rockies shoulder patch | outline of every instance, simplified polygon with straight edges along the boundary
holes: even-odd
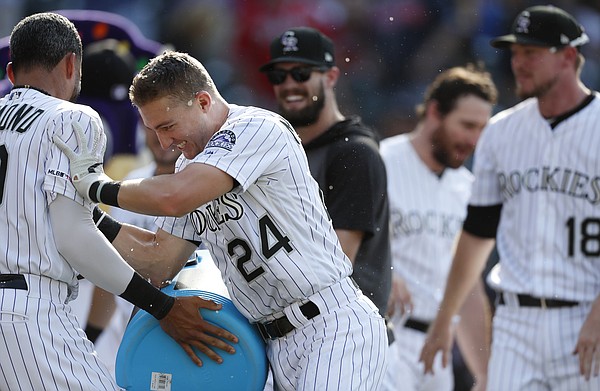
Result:
[[[209,141],[206,147],[207,148],[215,147],[220,148],[227,149],[225,150],[231,151],[236,141],[236,136],[232,131],[228,130],[222,130],[213,135],[213,136]]]

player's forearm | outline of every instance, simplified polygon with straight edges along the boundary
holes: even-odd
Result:
[[[139,180],[132,180],[121,182],[118,191],[118,204],[120,208],[147,215],[180,217],[186,214],[232,190],[234,182],[233,178],[224,172],[214,167],[198,163],[192,163],[183,170],[174,174],[167,174]]]
[[[181,269],[190,256],[195,250],[197,246],[185,240],[169,235],[165,232],[160,230],[156,233],[133,226],[124,223],[122,228],[118,235],[113,242],[113,244],[117,250],[123,257],[136,271],[146,278],[150,279],[154,285],[159,286],[165,281],[173,278]]]
[[[150,250],[153,248],[159,249],[155,240],[155,233],[136,227],[124,223],[119,233],[112,242],[112,244],[126,262],[145,278],[150,279],[155,285],[165,277],[159,263],[159,258]]]
[[[160,229],[154,232],[135,226],[121,223],[97,207],[93,210],[93,219],[99,229],[125,260],[129,264],[139,273],[146,278],[150,279],[155,285],[162,286],[162,282],[173,278],[197,247],[198,243],[194,241],[188,241],[172,235]]]
[[[480,383],[485,384],[487,376],[487,368],[489,357],[491,338],[491,311],[488,299],[485,293],[483,282],[480,278],[472,290],[468,295],[460,311],[460,321],[457,328],[457,340],[463,357],[469,370],[475,379]]]
[[[177,197],[186,196],[183,189],[179,189],[173,181],[168,181],[161,177],[152,177],[152,178],[128,180],[124,181],[100,180],[92,183],[87,191],[90,201],[101,203],[137,213],[155,216],[170,216],[179,217],[190,211],[185,206]]]
[[[146,278],[160,278],[160,276],[154,276],[150,273],[159,269],[155,267],[152,262],[154,255],[149,249],[154,248],[155,238],[154,233],[138,227],[124,224],[120,222],[96,206],[92,214],[94,223],[106,238],[125,260],[130,265]]]
[[[170,179],[170,175],[167,175],[121,182],[118,197],[118,207],[127,210],[138,213],[155,216],[169,216],[180,217],[192,211],[195,207],[188,206],[182,199],[188,195],[183,193],[188,190],[178,187],[179,183]]]
[[[494,246],[495,241],[491,239],[477,237],[467,232],[463,231],[460,236],[452,265],[447,281],[444,297],[440,305],[437,317],[438,321],[450,324],[452,319],[459,311],[469,293],[473,288],[475,284],[480,277],[481,273]]]

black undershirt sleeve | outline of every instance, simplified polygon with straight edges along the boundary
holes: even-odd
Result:
[[[475,236],[486,238],[495,238],[500,219],[502,204],[487,206],[475,206],[469,205],[468,207],[467,216],[463,224],[463,230]]]

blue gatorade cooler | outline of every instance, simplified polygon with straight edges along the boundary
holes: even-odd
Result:
[[[234,345],[237,351],[233,355],[217,349],[224,361],[219,365],[203,353],[194,348],[196,353],[203,363],[202,367],[196,366],[183,350],[171,337],[164,333],[157,320],[146,312],[141,310],[134,315],[127,327],[117,354],[116,363],[116,379],[119,386],[127,390],[172,391],[191,391],[195,390],[210,391],[263,391],[267,377],[268,365],[265,349],[265,344],[256,326],[251,324],[235,307],[230,299],[220,274],[207,250],[197,250],[195,260],[190,261],[163,291],[171,296],[199,296],[223,305],[221,311],[200,310],[203,319],[231,332],[239,338],[239,343]]]

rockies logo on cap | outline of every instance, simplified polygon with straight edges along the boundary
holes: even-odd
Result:
[[[527,11],[523,11],[519,16],[516,22],[514,23],[516,24],[515,31],[519,33],[529,33],[528,28],[531,22],[530,21],[530,13]]]
[[[316,29],[309,27],[296,27],[287,30],[271,41],[270,52],[271,58],[269,62],[260,67],[260,71],[265,71],[272,68],[274,64],[284,62],[301,63],[328,68],[334,66],[334,47],[331,39]]]
[[[293,31],[287,31],[282,35],[281,39],[281,43],[283,46],[282,50],[284,53],[288,52],[297,51],[299,50],[297,46],[298,40],[295,36],[295,32]]]

